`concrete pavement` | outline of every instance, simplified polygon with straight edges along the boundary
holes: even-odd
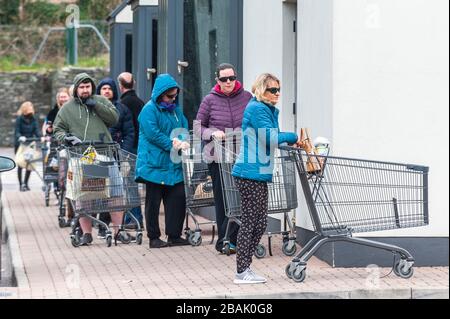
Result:
[[[211,234],[205,229],[202,246],[196,247],[173,247],[162,249],[149,249],[147,237],[141,247],[135,244],[113,246],[108,248],[103,240],[95,239],[92,246],[76,248],[71,246],[68,228],[59,229],[57,218],[58,210],[53,196],[50,207],[45,207],[39,179],[33,173],[31,185],[32,191],[23,193],[18,191],[16,171],[2,174],[4,188],[2,198],[4,206],[3,219],[8,230],[8,243],[10,247],[18,287],[0,287],[0,298],[202,298],[390,298],[449,298],[449,267],[433,267],[415,268],[414,276],[407,280],[397,277],[386,268],[333,268],[314,257],[308,264],[306,281],[298,284],[286,277],[284,269],[291,259],[281,253],[281,238],[276,236],[273,241],[273,256],[253,260],[252,268],[269,280],[266,284],[252,285],[234,285],[235,256],[219,255],[209,241]],[[1,153],[10,155],[11,150],[0,149]]]

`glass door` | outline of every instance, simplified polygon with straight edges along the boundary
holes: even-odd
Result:
[[[184,113],[188,119],[191,128],[200,104],[203,97],[209,93],[215,84],[215,69],[219,63],[233,63],[240,72],[241,68],[242,54],[242,0],[162,0],[160,4],[159,57],[159,73],[169,72],[183,88],[180,98]]]

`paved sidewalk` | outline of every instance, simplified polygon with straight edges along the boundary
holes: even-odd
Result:
[[[273,241],[273,256],[253,260],[253,270],[269,279],[265,285],[234,285],[235,256],[226,256],[216,253],[213,245],[209,244],[210,235],[205,227],[202,246],[196,247],[176,247],[149,250],[147,237],[142,246],[134,244],[107,247],[104,241],[95,238],[92,246],[76,248],[71,246],[68,228],[60,229],[57,222],[57,209],[52,196],[51,207],[45,207],[39,180],[32,176],[31,192],[19,193],[16,178],[16,170],[2,175],[3,185],[4,221],[8,229],[9,239],[18,286],[11,288],[0,287],[0,298],[228,298],[449,298],[449,267],[429,268],[415,268],[414,276],[406,281],[392,274],[380,279],[391,270],[384,268],[368,271],[364,268],[333,268],[315,258],[308,263],[306,280],[302,283],[296,283],[286,277],[284,269],[291,259],[281,253],[281,237],[275,237]]]

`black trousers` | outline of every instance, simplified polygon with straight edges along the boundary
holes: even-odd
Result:
[[[31,171],[32,170],[25,170],[25,178],[23,181],[22,176],[22,168],[20,167],[18,167],[18,176],[19,184],[21,185],[23,184],[28,186],[28,182],[30,177]]]
[[[220,169],[219,164],[215,163],[208,164],[209,172],[210,172],[213,184],[213,190],[215,205],[216,220],[218,231],[218,238],[215,246],[216,250],[220,251],[223,247],[223,242],[225,235],[228,222],[228,218],[225,214],[224,201],[223,197],[221,181],[220,176]],[[239,228],[238,224],[234,223],[230,223],[229,236],[229,240],[232,244],[236,245],[237,241],[237,236]]]
[[[159,224],[159,214],[161,202],[163,202],[165,214],[165,233],[169,239],[175,239],[181,237],[186,211],[186,202],[184,186],[183,182],[177,184],[173,186],[163,185],[147,182],[146,187],[145,212],[145,219],[148,238],[151,240],[158,239],[161,235]]]

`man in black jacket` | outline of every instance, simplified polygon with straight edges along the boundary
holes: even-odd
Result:
[[[137,95],[135,89],[134,91],[135,81],[131,73],[124,72],[119,75],[117,79],[119,84],[119,90],[121,94],[120,102],[129,108],[132,114],[135,133],[134,137],[134,141],[132,153],[137,154],[138,143],[139,137],[139,125],[138,118],[140,113],[142,109],[145,104]],[[142,214],[141,207],[136,207],[131,210],[132,214],[138,219],[142,229],[143,223],[143,218]],[[134,228],[131,218],[127,215],[125,217],[125,224],[127,228]]]
[[[118,76],[119,89],[121,94],[120,102],[129,108],[132,113],[133,117],[133,122],[135,130],[134,149],[133,153],[137,154],[137,148],[139,136],[139,128],[138,117],[142,109],[145,104],[137,95],[134,89],[135,82],[131,73],[125,72]]]

